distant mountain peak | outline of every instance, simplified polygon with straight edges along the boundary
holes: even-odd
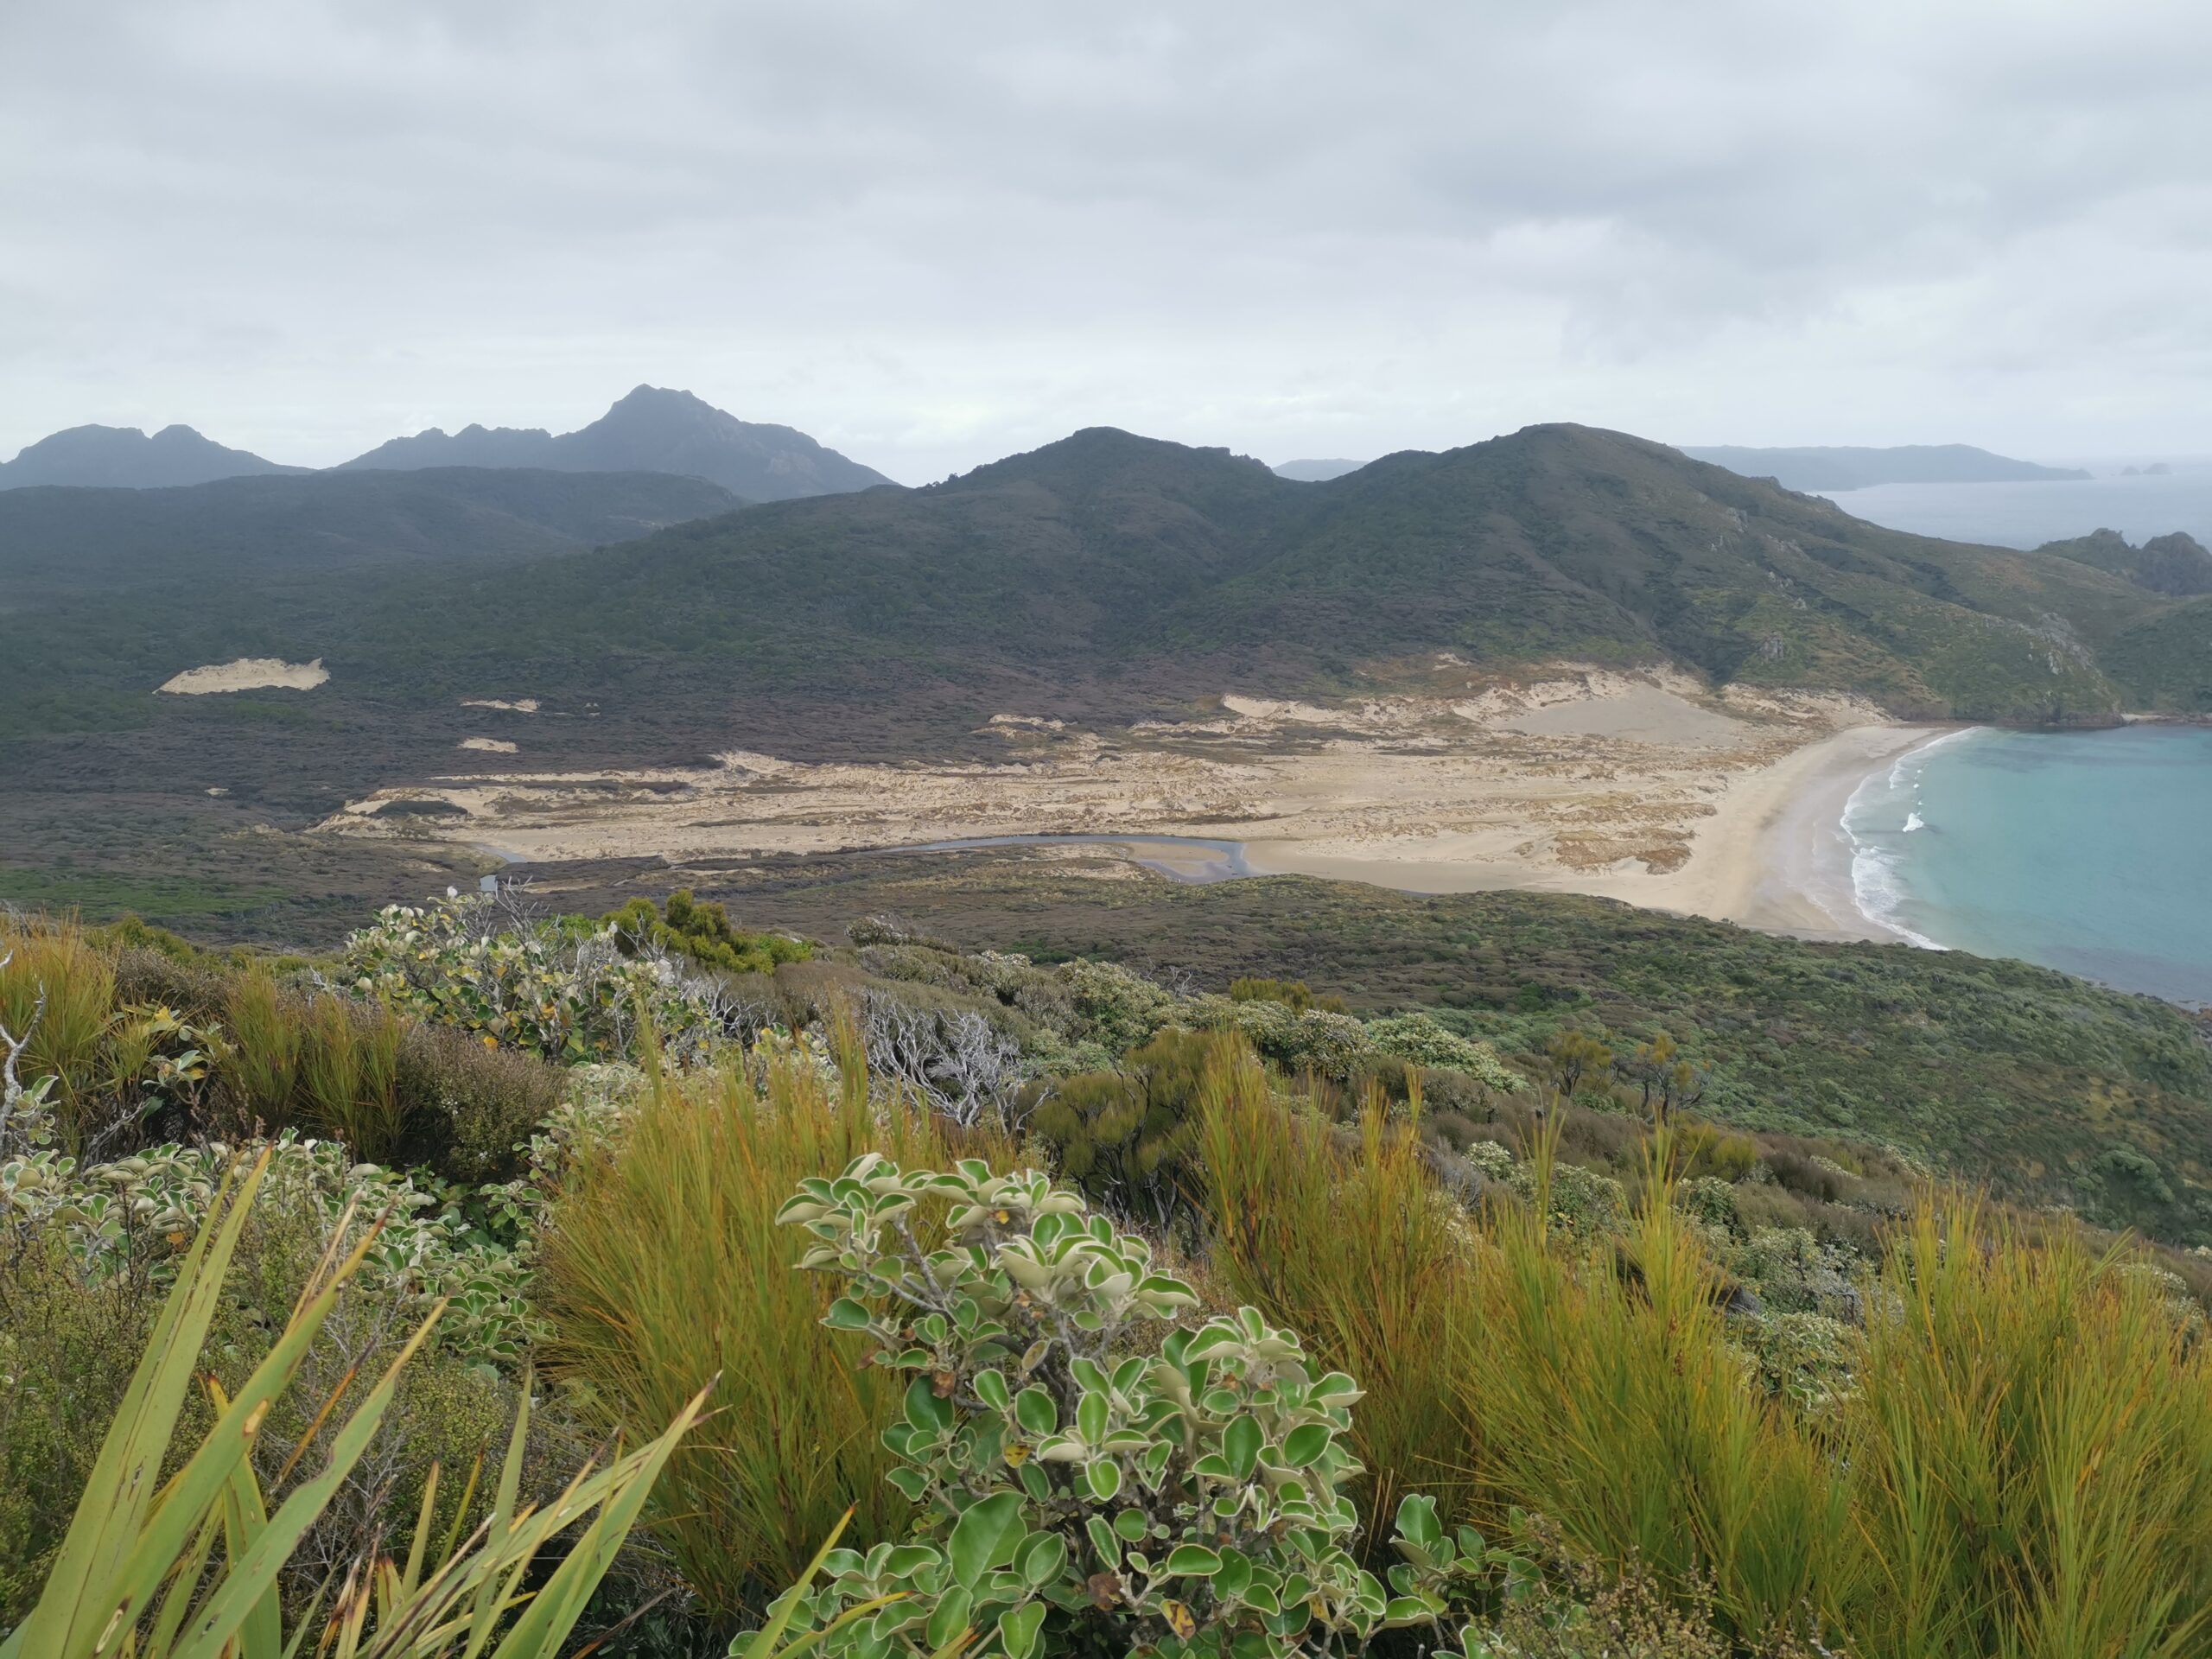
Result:
[[[353,469],[410,469],[451,466],[526,467],[572,472],[629,471],[659,472],[706,479],[753,501],[765,501],[849,492],[893,482],[787,426],[744,422],[690,392],[641,384],[614,402],[602,416],[580,429],[556,435],[544,429],[488,428],[474,423],[451,435],[435,429],[390,442],[342,465]]]
[[[1842,491],[1891,483],[1959,483],[2083,480],[2091,474],[2077,469],[2051,467],[1999,454],[1969,445],[1955,444],[1873,448],[1853,446],[1754,448],[1738,446],[1684,446],[1681,454],[1751,477],[1772,477],[1784,487],[1801,492]]]
[[[227,477],[298,473],[308,470],[272,462],[255,454],[213,442],[188,425],[172,423],[149,435],[140,429],[90,424],[63,429],[24,448],[13,461],[0,464],[0,490],[42,485],[144,488],[194,485]]]

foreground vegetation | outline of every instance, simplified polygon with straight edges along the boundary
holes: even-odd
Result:
[[[129,1607],[147,1652],[238,1609],[252,1638],[357,1627],[364,1651],[460,1652],[475,1620],[550,1645],[621,1626],[622,1651],[941,1655],[1236,1654],[1452,1649],[1466,1655],[2185,1655],[2212,1619],[2212,1376],[2197,1260],[1961,1195],[1869,1143],[1726,1127],[1708,1112],[1724,1040],[1564,1020],[1370,1009],[1257,961],[1223,994],[1173,987],[1108,963],[965,952],[882,919],[833,948],[744,928],[691,897],[592,920],[536,916],[507,894],[388,912],[326,962],[206,954],[156,931],[16,920],[0,929],[0,1017],[10,1085],[0,1122],[0,1627],[26,1655]],[[118,1458],[175,1481],[117,1484]]]

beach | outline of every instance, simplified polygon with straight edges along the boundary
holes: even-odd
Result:
[[[652,855],[680,872],[690,861],[987,842],[1014,848],[1045,836],[1031,851],[1190,880],[1284,873],[1360,881],[1421,893],[1514,888],[1586,893],[1774,930],[1822,937],[1889,938],[1852,906],[1847,849],[1836,835],[1845,801],[1866,774],[1932,733],[1886,721],[1872,706],[1842,697],[1710,690],[1667,670],[1637,673],[1567,665],[1520,684],[1470,684],[1456,696],[1398,694],[1327,707],[1226,695],[1192,718],[1099,733],[1007,713],[985,728],[1006,745],[1003,760],[896,765],[811,764],[734,749],[710,767],[458,774],[377,791],[321,825],[326,833],[404,836],[449,832],[453,820],[423,825],[424,802],[465,820],[467,840],[522,862]]]

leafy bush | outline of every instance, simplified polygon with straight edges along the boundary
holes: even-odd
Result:
[[[1351,1010],[1341,995],[1327,995],[1317,997],[1304,981],[1291,981],[1245,976],[1231,982],[1228,994],[1232,1001],[1262,1001],[1276,1002],[1300,1014],[1314,1008],[1325,1013],[1349,1014]]]
[[[1027,1100],[1026,1129],[1051,1154],[1056,1173],[1092,1201],[1123,1216],[1144,1216],[1165,1229],[1204,1184],[1198,1154],[1200,1096],[1206,1069],[1224,1039],[1170,1030],[1126,1056],[1120,1071],[1083,1074],[1034,1086]]]
[[[634,1058],[641,1017],[649,1018],[671,1060],[702,1059],[728,1032],[713,987],[685,976],[664,954],[626,955],[613,929],[517,918],[493,895],[452,895],[427,909],[392,905],[379,912],[376,924],[351,936],[345,949],[345,972],[353,994],[559,1062]]]
[[[1381,1052],[1427,1068],[1464,1072],[1487,1089],[1508,1095],[1521,1090],[1527,1080],[1504,1063],[1490,1044],[1455,1034],[1427,1014],[1416,1012],[1370,1020],[1363,1027],[1365,1039]]]
[[[721,903],[698,901],[690,888],[677,888],[668,896],[664,907],[657,908],[651,899],[640,895],[601,919],[613,928],[624,954],[635,955],[645,946],[683,955],[699,966],[735,974],[769,973],[780,963],[809,960],[812,954],[811,944],[779,934],[743,932],[733,926]]]
[[[1330,1653],[1388,1627],[1438,1624],[1462,1580],[1489,1570],[1478,1541],[1464,1554],[1417,1503],[1408,1514],[1410,1548],[1389,1592],[1346,1552],[1357,1517],[1342,1487],[1358,1470],[1346,1446],[1357,1385],[1340,1371],[1315,1376],[1294,1335],[1272,1328],[1249,1306],[1190,1331],[1172,1325],[1198,1299],[1189,1285],[1155,1270],[1148,1245],[1088,1213],[1081,1198],[1031,1170],[1000,1176],[974,1160],[944,1172],[907,1168],[869,1154],[834,1178],[805,1180],[780,1215],[814,1239],[799,1265],[833,1275],[842,1291],[824,1323],[868,1339],[880,1365],[907,1375],[903,1417],[884,1437],[899,1463],[888,1478],[921,1509],[916,1542],[831,1553],[824,1587],[786,1605],[831,1655],[927,1654],[972,1626],[980,1654],[1029,1659],[1049,1614],[1169,1659],[1202,1652]],[[920,1243],[913,1224],[944,1209],[944,1244]]]

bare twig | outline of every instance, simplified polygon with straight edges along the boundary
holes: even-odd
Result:
[[[20,1039],[10,1033],[4,1025],[0,1025],[0,1046],[6,1049],[4,1059],[0,1059],[0,1154],[7,1151],[16,1117],[24,1112],[22,1103],[29,1094],[21,1082],[18,1071],[21,1058],[35,1037],[48,1005],[48,989],[41,981],[30,1018]],[[0,958],[0,971],[4,971],[15,958],[13,950]]]

